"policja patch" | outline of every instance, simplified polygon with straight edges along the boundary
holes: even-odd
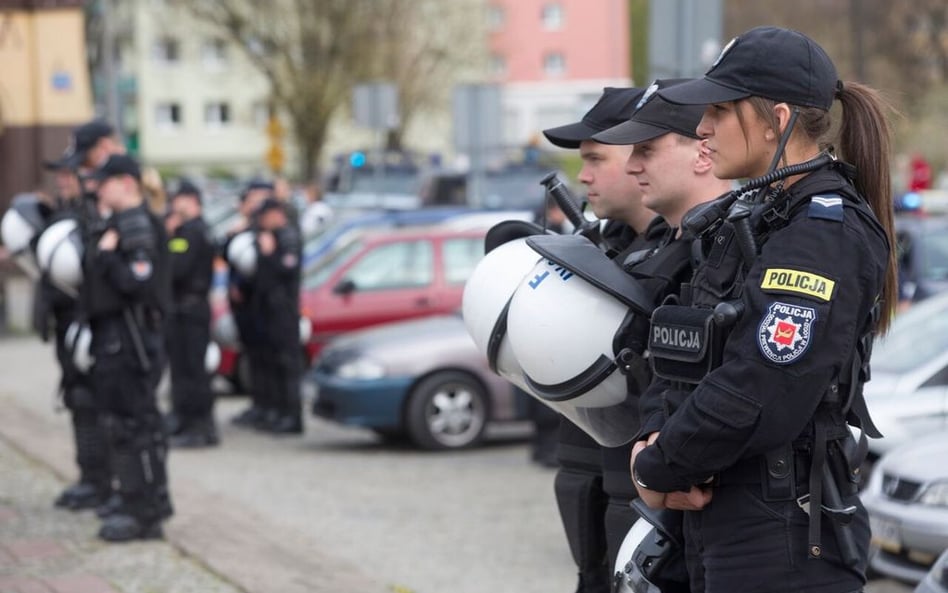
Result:
[[[762,291],[772,293],[796,294],[811,297],[826,302],[831,301],[836,281],[818,274],[787,268],[767,268],[763,273],[760,286]]]
[[[802,356],[807,349],[811,340],[813,324],[817,317],[815,309],[781,302],[774,302],[770,306],[768,311],[761,322],[758,329],[758,346],[765,358],[777,364],[789,364]]]

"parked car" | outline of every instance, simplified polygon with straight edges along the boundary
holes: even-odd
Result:
[[[948,456],[948,434],[940,433],[916,438],[886,454],[878,463],[868,484],[861,497],[869,513],[873,537],[873,548],[870,560],[871,569],[881,574],[914,583],[921,581],[938,556],[948,549],[948,464],[943,463]]]
[[[912,302],[919,302],[935,294],[948,290],[948,217],[919,217],[907,214],[896,218],[897,253],[901,290]]]
[[[939,558],[916,588],[913,593],[948,593],[948,550],[946,550]]]
[[[863,387],[868,407],[875,423],[883,434],[883,439],[869,439],[870,455],[875,458],[921,434],[945,429],[948,425],[948,293],[935,296],[899,314],[886,335],[877,339],[873,347],[871,362],[871,380]]]
[[[485,228],[457,231],[428,227],[420,229],[407,229],[363,234],[338,247],[303,277],[301,291],[301,305],[304,315],[312,321],[312,334],[307,347],[309,358],[313,358],[328,341],[339,334],[393,321],[450,313],[460,308],[465,281],[483,255]]]
[[[460,316],[455,314],[393,323],[348,334],[333,341],[325,348],[303,380],[313,395],[313,414],[345,424],[366,427],[388,438],[406,435],[417,445],[427,449],[449,449],[472,446],[480,440],[489,421],[525,420],[527,409],[525,398],[508,382],[492,372],[467,331]]]
[[[468,207],[436,207],[413,210],[371,211],[367,212],[355,211],[342,214],[331,224],[317,234],[307,239],[303,248],[302,266],[304,273],[330,251],[337,242],[348,236],[368,230],[379,230],[411,226],[434,225],[458,216],[476,212]]]

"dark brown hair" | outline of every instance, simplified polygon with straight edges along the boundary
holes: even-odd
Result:
[[[856,190],[867,202],[885,231],[890,246],[888,266],[882,292],[883,310],[877,329],[880,334],[887,331],[898,299],[897,272],[895,250],[894,217],[890,173],[891,134],[886,114],[893,110],[875,89],[853,82],[846,82],[837,94],[843,109],[843,115],[836,138],[840,158],[856,167],[857,175],[854,181]],[[819,108],[797,107],[799,114],[796,126],[806,137],[824,147],[832,124],[830,113]],[[778,124],[774,110],[775,101],[757,97],[751,97],[746,100],[762,120],[779,134]]]

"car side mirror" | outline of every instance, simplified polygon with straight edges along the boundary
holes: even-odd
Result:
[[[347,295],[353,293],[357,289],[355,282],[351,279],[345,278],[335,285],[333,289],[333,293],[343,295]]]

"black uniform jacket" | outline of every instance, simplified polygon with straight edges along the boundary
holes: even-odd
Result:
[[[170,254],[172,277],[172,292],[175,304],[181,306],[190,298],[206,299],[210,287],[213,270],[214,246],[209,234],[208,227],[202,218],[198,217],[185,222],[177,228],[173,236],[168,242],[168,250]]]
[[[824,189],[838,178],[840,189],[849,183],[835,171],[821,170],[804,177],[789,188],[791,209],[786,225],[772,231],[761,248],[759,258],[748,267],[739,297],[745,310],[727,338],[721,364],[704,378],[673,412],[666,402],[647,401],[665,396],[650,387],[643,403],[643,426],[661,427],[656,446],[647,447],[635,460],[636,478],[653,490],[665,492],[683,490],[703,482],[741,460],[793,441],[805,431],[820,401],[836,377],[848,366],[884,281],[889,248],[885,235],[865,204]],[[695,273],[693,284],[698,287],[706,277],[708,259]],[[733,240],[727,249],[735,253],[738,248]],[[671,415],[656,421],[656,413]]]

